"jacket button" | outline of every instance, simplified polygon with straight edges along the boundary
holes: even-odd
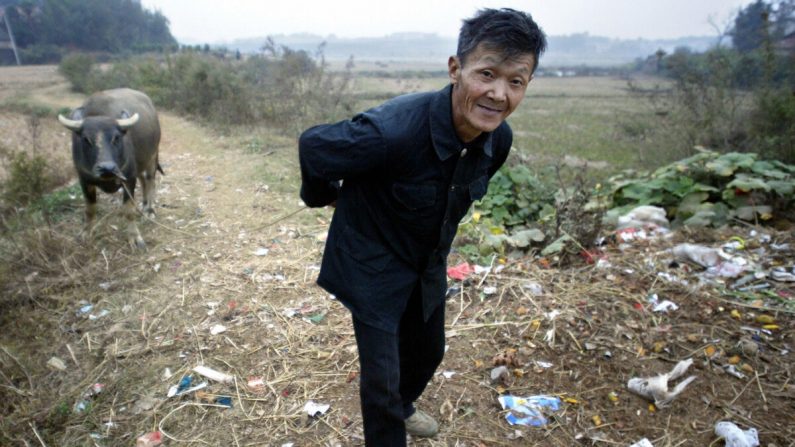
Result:
[[[468,149],[467,148],[463,148],[463,149],[460,154],[462,156],[460,157],[465,157],[468,151]]]

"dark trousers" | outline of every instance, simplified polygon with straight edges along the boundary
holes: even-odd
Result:
[[[418,287],[412,295],[401,318],[398,333],[394,334],[369,326],[354,318],[353,325],[358,348],[360,365],[360,394],[366,446],[395,447],[406,445],[405,419],[415,413],[413,403],[421,395],[443,358],[445,342],[444,329],[444,303],[440,304],[427,321],[423,321],[421,301]]]

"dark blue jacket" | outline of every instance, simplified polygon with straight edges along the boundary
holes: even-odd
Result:
[[[507,123],[467,144],[458,139],[452,123],[451,89],[450,85],[440,91],[400,96],[345,121],[312,127],[300,136],[299,153],[302,178],[301,197],[309,207],[322,207],[337,201],[326,244],[318,284],[338,298],[360,320],[369,325],[394,333],[413,289],[420,285],[425,318],[443,302],[446,290],[446,260],[459,223],[473,202],[484,196],[489,180],[506,159],[512,143],[512,133]]]

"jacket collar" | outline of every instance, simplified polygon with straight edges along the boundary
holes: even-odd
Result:
[[[487,156],[492,157],[492,133],[483,133],[473,141],[467,144],[462,143],[455,132],[452,117],[452,84],[450,84],[436,93],[433,98],[430,105],[430,125],[432,141],[436,152],[440,160],[444,161],[460,151],[463,147],[476,148],[482,147],[484,152]]]

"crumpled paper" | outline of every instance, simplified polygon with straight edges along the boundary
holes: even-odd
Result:
[[[690,376],[677,385],[672,391],[669,392],[668,383],[682,376],[693,363],[693,359],[688,359],[679,362],[670,372],[653,377],[645,378],[633,378],[628,381],[627,386],[629,390],[641,396],[654,401],[655,405],[660,408],[667,406],[674,398],[684,390],[686,386],[696,378],[695,376]]]
[[[311,400],[310,400],[305,403],[304,410],[310,417],[318,417],[323,415],[329,410],[330,406],[329,404],[323,404],[317,403]]]
[[[753,428],[743,431],[738,426],[731,422],[723,421],[716,423],[714,431],[717,436],[724,438],[725,442],[725,447],[755,447],[759,446],[757,429]]]
[[[511,410],[506,415],[506,420],[512,425],[526,425],[538,427],[546,425],[548,421],[544,414],[546,412],[558,411],[563,405],[559,397],[542,395],[526,397],[520,397],[507,395],[503,395],[498,398],[502,408]]]

